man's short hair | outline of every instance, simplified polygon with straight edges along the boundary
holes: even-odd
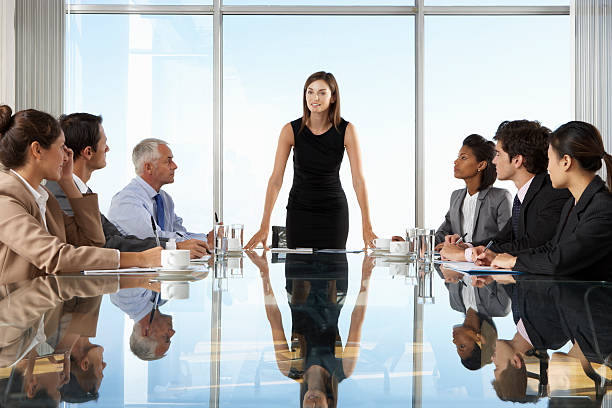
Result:
[[[506,401],[523,402],[526,400],[527,378],[526,366],[525,366],[524,361],[520,368],[516,368],[510,362],[506,369],[499,373],[498,379],[493,381],[492,384],[497,395],[501,400]]]
[[[138,143],[134,148],[132,154],[132,158],[134,165],[136,174],[141,176],[144,171],[144,167],[145,163],[154,161],[160,158],[160,154],[158,148],[159,145],[167,145],[168,143],[162,140],[154,138],[147,138]]]
[[[159,359],[165,356],[163,355],[157,356],[155,351],[158,345],[156,341],[148,337],[142,336],[141,326],[140,323],[135,323],[133,327],[132,333],[130,337],[130,348],[133,354],[140,359],[146,361],[151,361]]]
[[[78,158],[86,147],[90,146],[95,153],[97,150],[97,145],[100,139],[100,126],[103,117],[87,113],[74,113],[67,115],[61,115],[59,119],[60,124],[65,136],[65,143],[67,147],[73,150],[74,154],[74,159]]]
[[[529,173],[536,174],[543,172],[547,170],[548,160],[547,152],[548,148],[548,138],[551,132],[550,129],[543,126],[537,121],[519,120],[513,121],[505,121],[500,124],[493,139],[499,141],[503,150],[509,155],[510,161],[518,155],[522,155],[524,159],[524,166]]]

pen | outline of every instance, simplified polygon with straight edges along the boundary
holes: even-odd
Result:
[[[218,223],[219,221],[218,217],[217,212],[214,213],[215,217],[215,222]]]
[[[463,242],[463,241],[467,235],[467,233],[466,233],[458,239],[455,243],[456,244]]]
[[[157,291],[155,298],[154,303],[149,319],[149,324],[151,324],[154,317],[154,314],[157,309],[158,309],[158,305],[160,297],[160,293],[158,292]]]
[[[483,253],[491,247],[493,243],[493,240],[490,240],[486,246],[483,252]]]
[[[154,236],[156,240],[156,244],[157,246],[161,246],[159,238],[157,231],[157,229],[153,216],[151,216],[151,223],[154,234]]]

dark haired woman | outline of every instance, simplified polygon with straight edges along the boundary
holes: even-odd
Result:
[[[573,121],[561,126],[550,135],[548,153],[548,169],[553,187],[557,189],[567,188],[573,196],[567,202],[562,212],[555,236],[548,242],[542,246],[512,254],[499,254],[491,261],[492,266],[539,274],[569,275],[589,269],[593,274],[610,273],[609,258],[612,253],[612,195],[610,191],[612,184],[612,156],[605,151],[601,135],[595,127],[585,122]],[[596,173],[602,166],[602,160],[606,166],[608,187]],[[479,249],[473,254],[484,258],[483,250]]]
[[[294,178],[288,201],[286,222],[288,247],[325,248],[345,249],[349,226],[348,205],[338,176],[345,149],[349,158],[352,176],[352,183],[361,209],[364,247],[373,246],[375,235],[372,230],[369,211],[367,192],[362,169],[361,156],[357,134],[353,125],[340,117],[340,96],[338,86],[333,74],[324,72],[316,72],[305,81],[303,97],[303,117],[285,125],[281,132],[277,148],[273,171],[268,183],[261,226],[244,248],[253,249],[260,241],[265,247],[270,228],[271,213],[282,184],[284,172],[289,154],[293,147],[294,157]]]
[[[447,235],[457,235],[463,237],[463,242],[483,241],[495,236],[503,227],[511,216],[512,197],[506,189],[491,187],[496,179],[496,166],[492,162],[495,156],[495,144],[476,134],[472,134],[465,138],[457,158],[454,162],[454,177],[464,180],[466,187],[455,191],[451,194],[450,207],[442,224],[436,232],[436,249],[439,250],[442,246]]]
[[[120,267],[160,265],[160,247],[138,253],[120,253],[115,249],[98,248],[90,245],[102,246],[105,240],[101,224],[96,194],[82,195],[72,180],[72,151],[65,147],[63,134],[57,121],[46,113],[31,109],[18,112],[13,116],[9,106],[1,105],[0,110],[0,161],[4,167],[0,172],[0,259],[4,260],[0,268],[0,284],[27,280],[41,275],[62,272],[76,272],[86,269],[112,269]],[[66,216],[61,210],[57,201],[41,184],[43,179],[58,181],[75,211],[75,217]]]

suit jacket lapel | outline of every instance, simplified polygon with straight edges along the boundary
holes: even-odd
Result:
[[[606,188],[602,180],[597,175],[587,187],[576,204],[577,205],[573,205],[573,197],[569,200],[564,210],[560,220],[561,222],[565,221],[565,226],[557,233],[556,240],[558,243],[564,234],[573,233],[575,230],[580,220],[581,213],[585,210],[595,194],[603,188]],[[569,210],[571,213],[568,214]]]
[[[467,189],[463,189],[459,195],[458,195],[456,200],[453,204],[451,210],[451,218],[452,222],[458,222],[460,225],[453,225],[453,229],[456,231],[461,231],[461,236],[464,232],[462,229],[463,225],[461,213],[461,208],[467,192]]]
[[[536,194],[540,191],[545,180],[547,175],[546,173],[540,173],[535,176],[530,185],[524,199],[521,204],[521,209],[519,217],[519,231],[523,231],[523,234],[526,230],[525,210]]]
[[[490,190],[490,187],[484,190],[483,190],[478,193],[478,198],[476,204],[474,215],[473,224],[473,229],[472,236],[476,229],[477,223],[481,206]]]

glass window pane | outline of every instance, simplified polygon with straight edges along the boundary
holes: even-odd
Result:
[[[207,232],[211,229],[212,197],[212,16],[69,15],[67,19],[66,75],[65,112],[88,112],[102,115],[110,149],[105,169],[94,172],[90,186],[98,193],[102,212],[106,212],[113,196],[135,176],[130,153],[135,144],[144,138],[153,137],[168,141],[178,167],[175,182],[163,188],[173,196],[177,212],[190,232]]]
[[[67,0],[66,3],[74,5],[87,4],[110,5],[212,5],[212,0]]]
[[[414,202],[414,18],[409,17],[226,16],[224,20],[224,209],[227,222],[245,222],[245,240],[259,228],[267,185],[273,166],[274,155],[280,131],[283,125],[302,116],[302,91],[305,80],[313,72],[324,70],[332,72],[339,83],[343,118],[354,124],[358,133],[374,231],[380,236],[388,236],[413,223]],[[359,248],[363,246],[360,210],[353,190],[348,157],[345,153],[341,171],[341,180],[349,203],[350,223],[348,247]],[[292,155],[286,168],[283,187],[278,197],[272,217],[272,225],[285,225],[287,199],[293,177]]]
[[[414,0],[351,0],[349,1],[341,0],[262,0],[224,0],[223,5],[262,5],[301,6],[410,6],[414,5]]]
[[[464,181],[453,178],[453,163],[465,137],[475,132],[491,140],[499,124],[505,120],[527,119],[536,120],[553,130],[563,123],[572,119],[571,97],[570,18],[566,16],[444,17],[426,17],[425,26],[426,51],[425,70],[425,195],[426,225],[438,228],[448,208],[451,191],[465,187]],[[512,182],[498,182],[497,186],[506,188],[513,194],[517,191]]]
[[[425,5],[428,6],[570,6],[570,0],[425,0]]]

